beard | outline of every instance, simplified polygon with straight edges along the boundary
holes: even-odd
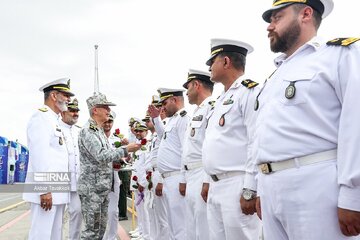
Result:
[[[296,20],[295,18],[281,36],[274,32],[268,34],[273,37],[273,42],[270,42],[270,46],[271,50],[275,53],[281,52],[283,53],[288,51],[297,41],[299,37],[301,30],[299,25]]]
[[[56,99],[56,103],[55,103],[58,108],[60,111],[61,112],[67,111],[68,110],[67,105],[65,101],[57,100]]]
[[[70,123],[72,123],[68,125],[73,125],[77,123],[78,118],[76,117],[77,118],[73,117],[70,119]]]

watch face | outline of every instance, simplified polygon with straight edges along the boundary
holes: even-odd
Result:
[[[252,191],[248,190],[244,190],[243,192],[243,196],[245,200],[250,200],[254,198],[254,196],[252,195],[254,195]]]
[[[245,191],[243,195],[244,199],[246,200],[250,200],[251,198],[251,193],[249,191]]]

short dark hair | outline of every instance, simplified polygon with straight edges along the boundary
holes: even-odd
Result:
[[[203,87],[212,93],[213,92],[214,84],[210,82],[197,79],[193,80],[196,81],[197,81],[201,84],[202,84]]]
[[[243,54],[235,52],[223,52],[219,54],[219,56],[224,57],[226,56],[230,58],[235,69],[240,70],[246,71],[245,70],[246,60],[246,56],[243,55]]]
[[[317,9],[311,8],[314,10],[313,13],[314,25],[316,29],[317,30],[320,26],[322,21],[322,17],[321,13],[316,10]],[[298,13],[303,9],[306,7],[310,6],[302,3],[295,3],[297,4],[293,4],[293,9]]]

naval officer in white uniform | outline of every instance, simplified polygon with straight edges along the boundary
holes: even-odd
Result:
[[[183,90],[175,89],[161,88],[157,90],[160,94],[160,99],[162,103],[162,107],[165,113],[168,118],[168,122],[165,126],[158,152],[157,161],[158,159],[157,166],[163,179],[163,186],[162,195],[165,200],[167,215],[172,239],[179,240],[186,239],[185,228],[185,201],[183,196],[179,192],[179,183],[184,181],[182,174],[180,174],[181,166],[181,157],[185,133],[189,120],[187,113],[184,108],[184,103]]]
[[[77,190],[77,183],[80,173],[80,161],[79,157],[78,136],[80,129],[80,127],[76,125],[79,115],[80,110],[78,106],[78,102],[76,98],[67,105],[68,111],[61,112],[61,117],[60,126],[63,132],[68,152],[69,166],[69,171],[71,176],[70,201],[67,206],[69,215],[69,240],[76,240],[80,239],[81,226],[82,222],[81,205],[80,199]]]
[[[205,130],[207,122],[206,117],[213,108],[212,94],[214,83],[210,81],[210,73],[198,70],[190,69],[188,73],[187,80],[183,86],[187,91],[188,100],[190,104],[194,104],[197,106],[194,112],[186,131],[183,149],[182,160],[182,173],[185,179],[185,183],[180,183],[181,194],[185,195],[186,205],[186,226],[187,240],[209,240],[209,230],[207,221],[206,202],[202,199],[201,194],[202,187],[204,180],[208,178],[203,168],[202,159],[202,147],[205,136]]]
[[[225,239],[229,240],[246,239],[257,240],[260,232],[260,222],[255,213],[256,191],[256,184],[255,177],[256,169],[255,164],[249,153],[251,153],[253,128],[256,117],[254,109],[254,101],[258,91],[256,82],[249,80],[242,80],[241,77],[244,73],[247,54],[254,50],[248,43],[226,39],[211,39],[211,56],[207,63],[210,67],[212,81],[223,84],[224,90],[215,102],[214,109],[207,117],[208,124],[203,145],[203,162],[205,171],[212,177],[207,199],[208,218],[211,240]]]
[[[62,78],[51,82],[42,86],[39,90],[44,92],[44,106],[36,111],[32,116],[28,123],[27,130],[27,142],[29,150],[29,163],[26,183],[35,185],[40,182],[34,182],[36,174],[53,172],[62,173],[68,172],[69,168],[68,159],[68,154],[63,133],[60,127],[60,113],[67,110],[67,105],[70,101],[70,97],[75,95],[70,90],[70,79],[66,78]],[[62,240],[63,213],[66,205],[69,201],[69,191],[56,192],[52,192],[48,186],[47,190],[43,192],[34,191],[30,192],[24,192],[23,197],[24,200],[31,203],[31,225],[29,235],[29,240]]]
[[[267,28],[271,50],[280,54],[275,60],[276,71],[268,79],[257,100],[258,115],[254,145],[254,155],[262,173],[259,176],[259,192],[265,239],[274,240],[300,239],[313,240],[323,239],[330,240],[353,239],[348,237],[360,235],[360,153],[359,149],[360,129],[360,114],[356,105],[359,101],[360,77],[360,49],[359,38],[347,38],[325,41],[316,34],[322,20],[333,10],[333,0],[311,0],[301,2],[292,0],[281,1],[277,0],[270,9],[264,12],[263,19],[270,24]]]

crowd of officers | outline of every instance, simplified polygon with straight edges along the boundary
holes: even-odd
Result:
[[[83,223],[81,239],[113,239],[110,229],[116,229],[117,220],[111,212],[118,201],[120,182],[116,171],[121,171],[120,164],[133,164],[131,188],[134,193],[139,230],[132,234],[133,239],[160,240],[220,240],[256,239],[275,240],[320,240],[359,239],[360,227],[360,165],[358,148],[360,113],[353,110],[360,87],[360,50],[357,38],[337,39],[325,42],[315,35],[322,19],[330,13],[333,7],[332,0],[275,0],[272,7],[262,15],[268,25],[271,51],[283,53],[275,59],[276,69],[265,82],[261,89],[255,81],[243,78],[247,56],[254,48],[248,43],[227,39],[211,39],[211,57],[207,61],[209,72],[191,69],[182,88],[160,88],[149,104],[146,116],[141,119],[131,118],[129,122],[132,132],[128,140],[113,132],[111,121],[116,117],[109,107],[116,105],[107,100],[105,94],[97,93],[86,100],[91,117],[84,127],[73,134],[75,115],[71,115],[75,103],[69,101],[72,94],[67,79],[56,80],[40,88],[45,93],[45,106],[35,113],[28,125],[28,143],[30,151],[29,172],[71,171],[77,185],[71,185],[69,212],[81,208]],[[67,193],[24,193],[24,199],[31,202],[32,220],[30,239],[61,239],[62,214],[68,201]],[[214,83],[222,84],[224,90],[216,99],[212,95]],[[189,104],[197,106],[192,114],[184,110],[185,90]],[[80,157],[68,170],[67,160],[74,156]],[[82,222],[73,225],[78,240]],[[64,123],[59,124],[59,113]]]

